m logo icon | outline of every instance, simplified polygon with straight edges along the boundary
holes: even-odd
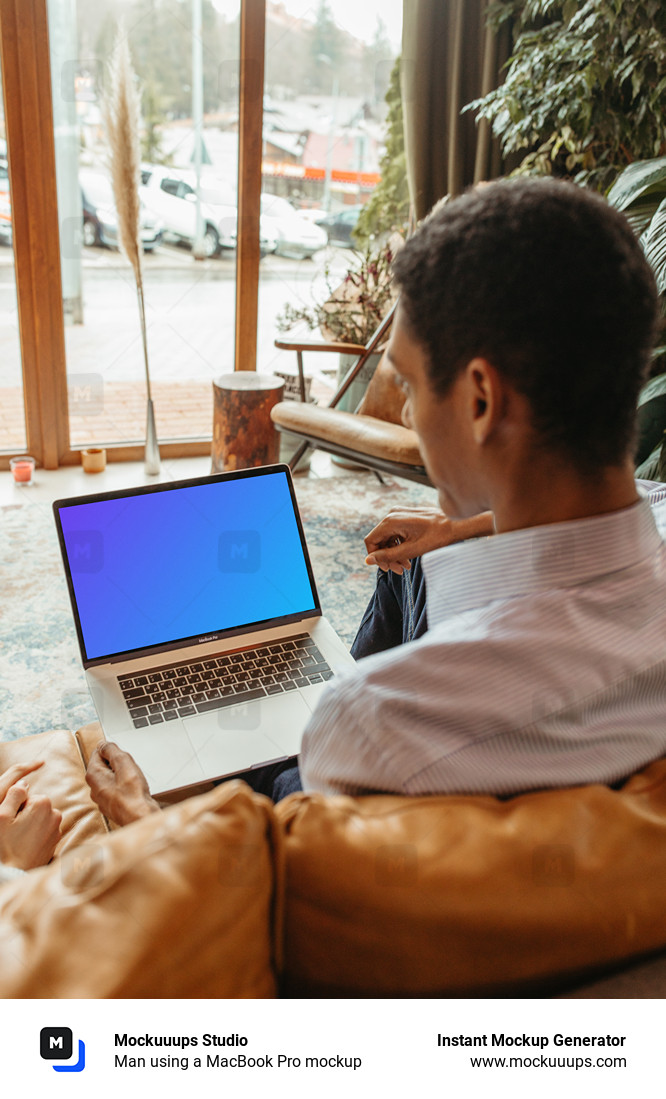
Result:
[[[218,566],[221,571],[227,573],[251,573],[259,571],[261,564],[261,541],[259,532],[255,530],[229,530],[221,532],[218,542]]]
[[[45,1027],[40,1032],[40,1054],[43,1059],[52,1060],[70,1060],[73,1050],[73,1035],[71,1029],[64,1027]]]
[[[68,548],[72,573],[96,573],[101,572],[104,566],[104,554],[103,537],[101,531],[95,530],[76,530],[71,533],[68,542]]]
[[[40,1053],[42,1058],[51,1061],[67,1061],[72,1057],[73,1047],[73,1035],[71,1029],[66,1027],[45,1027],[40,1030]],[[78,1040],[78,1061],[74,1064],[60,1064],[51,1066],[58,1072],[81,1072],[85,1066],[85,1046],[83,1040]]]

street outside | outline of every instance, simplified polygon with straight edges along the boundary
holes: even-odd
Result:
[[[235,279],[235,253],[204,261],[195,261],[188,249],[163,244],[143,259],[151,378],[154,382],[159,436],[173,438],[210,434],[213,378],[234,369]],[[66,324],[72,445],[141,439],[145,417],[144,367],[135,284],[130,267],[120,254],[101,248],[86,248],[83,254],[83,324]],[[328,264],[334,284],[344,276],[353,253],[329,246],[310,260],[296,260],[270,255],[261,260],[260,279],[257,367],[260,372],[296,371],[295,354],[275,350],[276,317],[286,302],[310,305],[313,291],[325,292],[324,268]],[[26,445],[18,429],[22,420],[21,369],[12,250],[4,248],[0,253],[0,397],[0,451]],[[305,371],[319,377],[337,366],[331,355],[313,354],[305,356]],[[315,340],[318,333],[302,333]]]

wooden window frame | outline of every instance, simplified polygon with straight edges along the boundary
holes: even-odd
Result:
[[[27,449],[42,467],[49,469],[80,463],[80,450],[70,447],[64,322],[61,276],[47,0],[0,0],[0,46],[12,207],[13,237],[26,424]],[[241,0],[240,88],[235,358],[235,369],[256,369],[259,267],[259,229],[266,0]],[[197,439],[160,441],[160,452],[164,458],[210,454],[212,427],[211,434]],[[144,445],[110,445],[106,448],[109,461],[142,460]],[[9,454],[0,455],[0,470],[9,468]]]

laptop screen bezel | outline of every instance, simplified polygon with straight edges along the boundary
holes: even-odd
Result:
[[[205,642],[219,641],[297,622],[313,617],[321,617],[321,606],[294,489],[290,467],[285,464],[276,464],[153,485],[148,485],[56,500],[53,504],[55,521],[82,662],[84,669],[155,655],[204,643],[204,639],[198,634],[155,645],[147,646],[92,658],[87,655],[65,540],[59,513],[68,507],[200,486],[220,482],[281,473],[285,473],[315,606],[306,611],[205,633]]]

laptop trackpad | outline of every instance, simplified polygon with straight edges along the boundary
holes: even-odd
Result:
[[[249,769],[253,766],[286,756],[297,755],[300,749],[302,734],[310,715],[310,709],[296,691],[290,693],[223,708],[197,717],[183,719],[183,723],[204,772],[212,777]]]

